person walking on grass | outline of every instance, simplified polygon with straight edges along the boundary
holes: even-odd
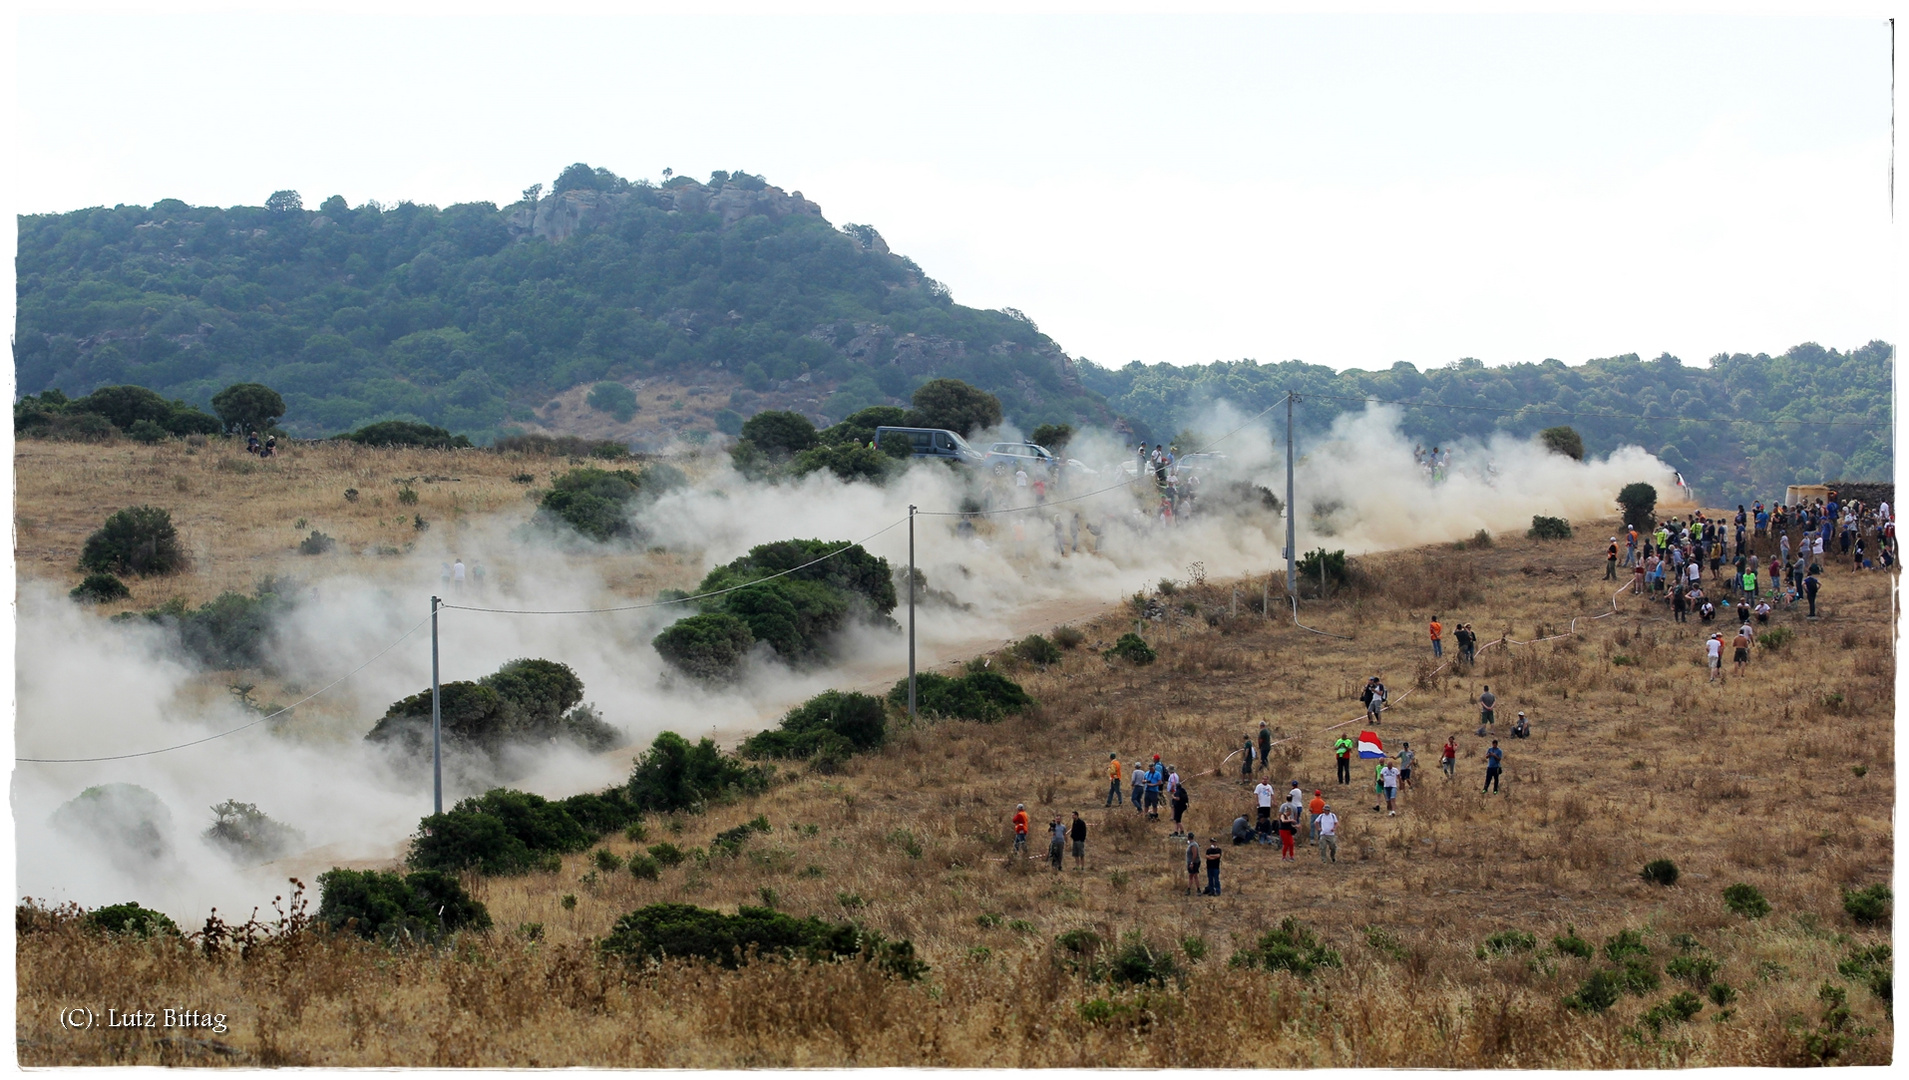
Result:
[[[1445,777],[1446,782],[1450,782],[1455,776],[1455,762],[1457,750],[1455,734],[1449,736],[1447,741],[1442,748],[1440,765]]]
[[[1278,823],[1279,841],[1282,861],[1296,861],[1295,844],[1298,823],[1292,804],[1282,804]]]
[[[1739,631],[1732,643],[1733,651],[1734,667],[1735,673],[1742,674],[1747,667],[1750,659],[1750,649],[1751,645],[1750,628],[1745,624]]]
[[[1380,772],[1380,782],[1383,788],[1386,808],[1389,816],[1396,816],[1396,799],[1400,778],[1400,771],[1395,765],[1387,764]]]
[[[1496,695],[1491,692],[1489,686],[1485,684],[1479,698],[1480,714],[1479,727],[1477,733],[1482,738],[1495,722],[1495,709]]]
[[[1122,789],[1121,766],[1117,753],[1110,753],[1108,768],[1108,775],[1110,779],[1110,787],[1103,808],[1109,807],[1119,804],[1122,800]]]
[[[1361,699],[1365,705],[1369,721],[1376,725],[1380,722],[1388,691],[1378,676],[1374,675],[1369,680],[1362,692]]]
[[[1499,745],[1498,740],[1494,739],[1486,755],[1486,774],[1483,792],[1498,792],[1504,754]]]
[[[1618,548],[1616,538],[1611,536],[1607,554],[1607,565],[1605,579],[1614,581],[1617,577],[1616,572],[1618,560]]]
[[[1413,772],[1416,760],[1416,753],[1410,749],[1410,742],[1404,742],[1399,759],[1399,776],[1400,786],[1408,788],[1415,786],[1413,778]]]
[[[1316,845],[1318,841],[1320,816],[1324,813],[1326,805],[1321,790],[1316,789],[1308,806],[1309,819],[1308,828],[1309,844]]]
[[[1260,725],[1257,737],[1258,741],[1258,756],[1261,769],[1269,771],[1270,767],[1270,754],[1272,743],[1272,734],[1266,722],[1262,721]]]
[[[1131,775],[1131,801],[1136,812],[1144,812],[1143,802],[1145,779],[1140,761],[1132,762]]]
[[[1303,821],[1305,805],[1305,798],[1303,790],[1296,779],[1291,782],[1289,790],[1285,798],[1285,803],[1293,809],[1295,821]]]
[[[1336,864],[1339,819],[1327,804],[1316,818],[1314,824],[1317,835],[1317,844],[1322,864],[1329,861]]]
[[[1721,633],[1713,633],[1706,643],[1706,654],[1710,674],[1707,682],[1723,682],[1722,663],[1722,651],[1723,645]]]
[[[1216,897],[1221,895],[1220,874],[1222,851],[1217,838],[1210,840],[1205,852],[1205,863],[1207,871],[1207,881],[1206,894]]]
[[[1013,843],[1013,853],[1018,855],[1024,852],[1027,844],[1029,825],[1029,819],[1026,813],[1024,804],[1017,804],[1017,808],[1012,820],[1014,838]]]
[[[1250,781],[1254,771],[1254,759],[1255,753],[1251,737],[1243,734],[1240,753],[1242,758],[1241,773],[1241,781]]]
[[[1431,642],[1432,654],[1435,659],[1442,658],[1442,642],[1443,628],[1436,614],[1434,615],[1428,627]]]
[[[1336,760],[1336,773],[1338,784],[1350,784],[1350,767],[1351,755],[1356,748],[1356,742],[1350,735],[1342,735],[1335,740],[1334,745]]]
[[[1186,895],[1192,895],[1199,887],[1199,873],[1201,862],[1201,850],[1194,835],[1187,833],[1184,857],[1188,881]]]
[[[1072,852],[1077,869],[1084,870],[1084,857],[1087,834],[1087,826],[1079,812],[1075,810],[1070,830],[1070,836],[1072,844]]]

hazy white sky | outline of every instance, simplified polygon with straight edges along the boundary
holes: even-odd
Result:
[[[1807,339],[1842,348],[1893,335],[1894,267],[1890,212],[1890,28],[1882,17],[1397,16],[604,18],[530,6],[509,17],[395,17],[356,13],[29,17],[18,23],[15,210],[37,212],[174,197],[197,203],[258,203],[279,187],[319,199],[507,202],[579,159],[633,177],[746,169],[819,202],[831,222],[869,222],[969,305],[1021,307],[1071,352],[1104,363],[1296,358],[1337,366],[1437,365],[1468,354],[1491,363],[1669,351],[1697,363],[1719,351],[1778,351]]]

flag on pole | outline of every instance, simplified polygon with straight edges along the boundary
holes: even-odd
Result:
[[[1386,756],[1381,740],[1375,733],[1368,731],[1362,731],[1358,738],[1358,756],[1363,759],[1382,758]]]

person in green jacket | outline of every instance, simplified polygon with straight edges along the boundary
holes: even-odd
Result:
[[[1351,756],[1356,746],[1356,742],[1349,736],[1342,735],[1334,743],[1337,765],[1337,781],[1342,784],[1350,784],[1350,764]]]

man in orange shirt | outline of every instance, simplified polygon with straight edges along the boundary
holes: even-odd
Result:
[[[1443,628],[1436,615],[1434,615],[1429,627],[1432,651],[1434,658],[1442,658],[1442,636]]]
[[[1013,850],[1016,855],[1024,852],[1027,841],[1029,825],[1029,819],[1026,813],[1024,804],[1017,804],[1017,810],[1012,819],[1014,833]]]
[[[1318,838],[1319,818],[1324,812],[1326,805],[1322,795],[1322,791],[1316,789],[1307,809],[1309,814],[1309,844],[1316,845]]]
[[[1108,775],[1110,779],[1110,788],[1103,808],[1120,804],[1123,800],[1123,796],[1121,780],[1121,764],[1116,753],[1110,753],[1108,769]]]

